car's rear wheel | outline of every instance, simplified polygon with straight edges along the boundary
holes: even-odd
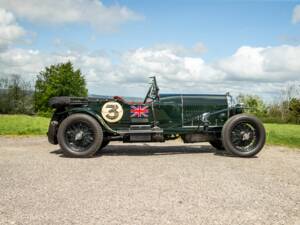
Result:
[[[64,155],[71,157],[91,157],[99,148],[102,144],[103,140],[103,134],[102,129],[99,123],[95,119],[88,115],[84,114],[73,114],[65,119],[60,125],[57,136],[59,145],[63,151]]]
[[[110,141],[104,138],[100,147],[97,152],[98,152],[98,153],[102,151],[102,149],[106,147],[110,142]]]
[[[227,120],[223,127],[222,132],[222,141],[223,145],[227,152],[242,157],[251,157],[257,154],[263,147],[265,143],[266,136],[264,127],[260,120],[253,116],[245,114],[239,114],[234,116]]]
[[[218,150],[224,150],[224,146],[223,145],[222,140],[213,140],[209,142],[212,146]]]
[[[100,148],[102,149],[103,148],[107,146],[110,142],[109,140],[105,139],[104,139],[102,143]]]

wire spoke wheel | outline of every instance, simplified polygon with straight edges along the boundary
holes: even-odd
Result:
[[[100,147],[103,141],[103,131],[101,126],[97,120],[91,116],[83,113],[74,113],[63,120],[60,125],[57,134],[58,142],[62,150],[64,155],[68,157],[92,157]]]
[[[89,148],[93,143],[95,138],[95,134],[91,128],[88,124],[84,122],[78,121],[67,126],[65,133],[65,137],[66,143],[72,150],[78,152],[82,152]]]
[[[247,152],[251,151],[256,147],[257,143],[257,139],[258,133],[256,127],[251,124],[247,122],[241,122],[234,126],[231,132],[231,141],[234,147],[239,150],[243,152]]]
[[[265,130],[263,125],[260,120],[255,117],[251,115],[243,114],[238,114],[233,116],[227,120],[222,129],[222,142],[225,149],[228,153],[238,156],[243,157],[251,157],[257,154],[264,147],[266,136]]]

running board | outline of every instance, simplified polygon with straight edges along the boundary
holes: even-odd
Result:
[[[133,129],[116,130],[117,133],[121,135],[128,134],[148,134],[163,133],[163,129],[151,128],[153,129],[148,129],[132,130]]]
[[[164,140],[163,131],[164,130],[158,127],[151,127],[151,125],[132,125],[128,128],[130,129],[117,130],[117,133],[123,136],[123,141],[126,142],[163,142]]]

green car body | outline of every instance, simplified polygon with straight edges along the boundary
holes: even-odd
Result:
[[[159,94],[159,90],[154,77],[152,83],[144,102],[127,102],[122,97],[100,98],[54,97],[50,102],[51,106],[55,109],[49,128],[48,137],[50,143],[55,144],[59,143],[59,132],[60,126],[66,118],[76,115],[87,115],[92,118],[94,122],[101,126],[101,142],[109,142],[115,140],[120,140],[124,142],[161,142],[179,137],[183,139],[185,143],[190,143],[208,141],[217,145],[211,144],[215,147],[224,148],[222,141],[222,131],[224,126],[229,119],[244,112],[243,107],[239,104],[233,105],[231,96],[229,94],[221,95],[195,94]],[[83,128],[79,134],[79,129],[70,129],[69,133],[73,134],[68,140],[73,146],[65,144],[65,148],[71,147],[67,152],[71,152],[70,156],[77,156],[76,151],[74,155],[70,149],[75,146],[75,139],[82,136]],[[248,130],[248,134],[255,126],[250,124],[252,128]],[[88,129],[89,122],[86,122],[87,128]],[[60,142],[64,142],[62,137]],[[96,137],[90,137],[91,140]]]

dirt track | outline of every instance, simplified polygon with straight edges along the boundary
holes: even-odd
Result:
[[[144,144],[134,145],[115,143],[106,147],[103,154],[89,159],[75,159],[62,157],[58,146],[49,145],[45,137],[25,138],[14,138],[0,137],[0,224],[31,224],[126,224],[130,225],[141,224],[173,224],[244,224],[281,224],[296,225],[300,224],[300,151],[290,150],[278,147],[267,147],[255,158],[246,159],[226,156],[217,153],[208,145],[183,145],[177,142],[169,142],[161,144]]]

